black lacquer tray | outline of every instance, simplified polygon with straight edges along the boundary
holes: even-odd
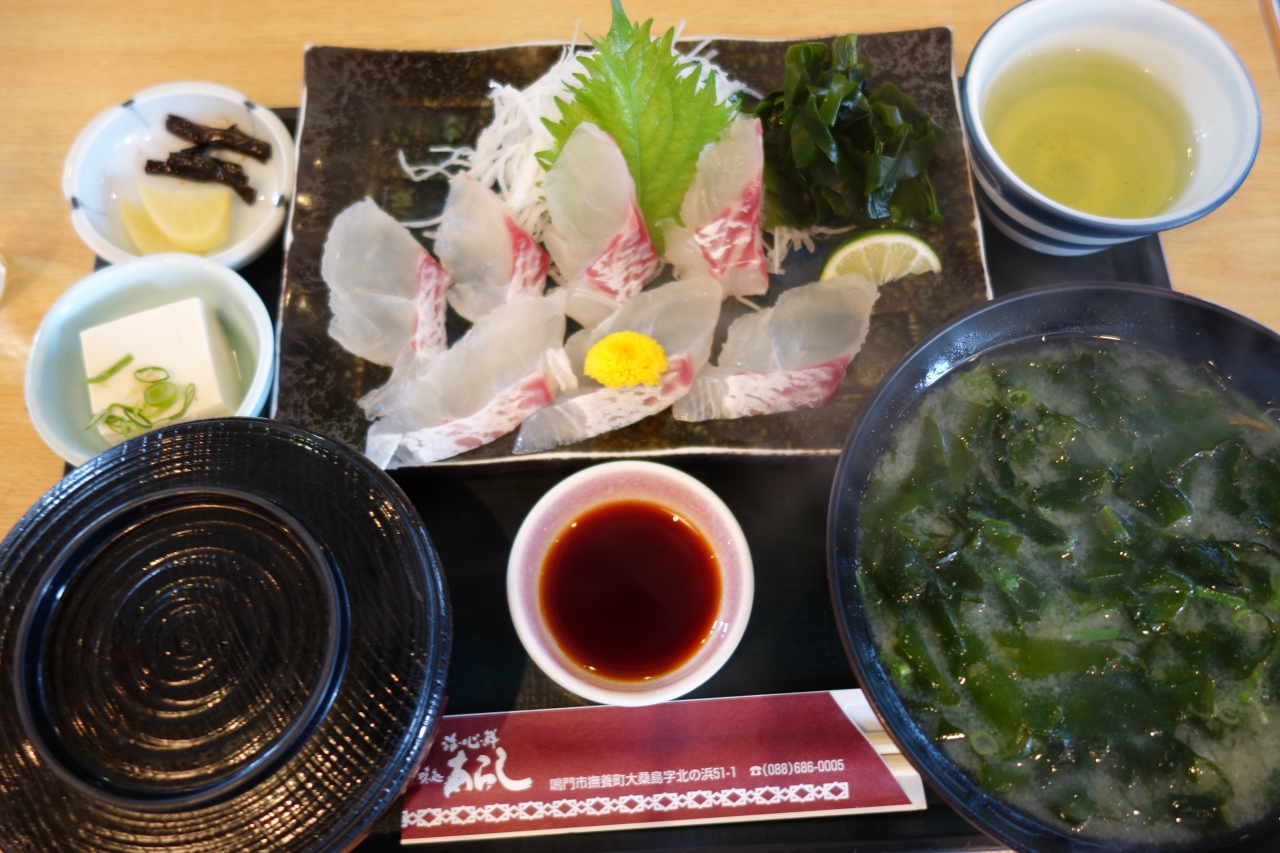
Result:
[[[699,478],[724,499],[744,527],[755,560],[758,603],[740,649],[721,672],[689,698],[858,687],[842,648],[830,604],[825,553],[827,501],[837,462],[835,458],[766,460],[709,459],[676,461],[675,466]],[[503,591],[508,548],[522,519],[542,494],[581,465],[564,464],[521,471],[411,470],[393,474],[420,512],[440,551],[454,603],[456,635],[449,688],[451,714],[576,705],[580,701],[556,687],[527,659],[511,625]],[[479,853],[566,851],[748,850],[754,851],[971,851],[1001,849],[1002,845],[979,832],[931,793],[926,812],[675,828],[444,844],[443,850]],[[1021,249],[991,229],[985,230],[997,294],[1012,292],[1022,280],[1067,280],[1083,276],[1168,286],[1167,273],[1156,237],[1065,263]],[[358,848],[361,853],[387,853],[398,848],[399,811],[381,821],[379,831]]]
[[[739,651],[720,673],[693,695],[700,697],[859,687],[842,648],[829,596],[825,551],[827,505],[837,459],[827,458],[761,460],[709,459],[678,461],[674,465],[699,478],[724,499],[746,530],[755,563],[758,604]],[[504,590],[507,553],[521,520],[545,491],[584,464],[557,463],[523,470],[441,469],[400,471],[392,474],[420,514],[435,543],[450,589],[455,635],[447,692],[449,713],[472,713],[574,705],[581,701],[557,688],[527,659],[511,625]],[[981,833],[931,792],[927,811],[450,843],[437,849],[476,853],[541,853],[545,851],[699,851],[913,853],[1000,850],[1004,846]],[[998,296],[1036,285],[1083,280],[1124,281],[1167,288],[1171,287],[1158,237],[1154,236],[1079,258],[1052,258],[1020,247],[983,221],[983,244],[992,290]],[[284,252],[280,242],[241,272],[263,298],[274,321],[278,318]],[[398,802],[383,815],[355,853],[391,853],[399,850],[400,811]],[[277,110],[292,130],[297,110]]]

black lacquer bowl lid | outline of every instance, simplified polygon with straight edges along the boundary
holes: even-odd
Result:
[[[1052,335],[1103,336],[1179,354],[1186,359],[1210,361],[1233,386],[1271,407],[1280,401],[1280,335],[1234,312],[1190,296],[1141,285],[1084,283],[1036,288],[1012,294],[968,312],[926,338],[889,372],[855,423],[846,442],[834,480],[828,519],[828,561],[832,598],[841,639],[865,693],[899,747],[935,791],[974,824],[1017,850],[1041,853],[1101,853],[1105,851],[1259,853],[1280,850],[1280,802],[1266,819],[1232,834],[1180,842],[1105,843],[1074,836],[1011,807],[1001,798],[987,794],[920,729],[880,658],[859,581],[859,505],[868,480],[895,429],[928,389],[956,368],[995,349]]]
[[[353,846],[397,797],[440,718],[451,630],[446,592],[438,559],[415,511],[393,481],[353,450],[313,432],[263,420],[236,419],[183,424],[141,436],[93,459],[58,483],[20,520],[0,546],[0,848],[9,853],[32,851],[237,851],[341,851]]]

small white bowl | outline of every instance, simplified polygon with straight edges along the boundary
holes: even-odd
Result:
[[[619,461],[593,466],[568,477],[545,494],[525,518],[512,547],[507,574],[508,602],[517,633],[530,657],[552,679],[567,690],[592,701],[614,705],[637,706],[654,704],[679,697],[704,683],[730,658],[740,641],[750,615],[754,590],[751,556],[744,536],[732,513],[714,493],[695,478],[668,466],[643,461]],[[559,646],[547,624],[540,599],[539,580],[549,548],[573,521],[596,507],[630,500],[658,504],[687,520],[711,545],[720,574],[721,598],[711,634],[690,660],[666,675],[647,681],[620,681],[601,677],[571,660]]]
[[[258,198],[252,206],[233,196],[230,231],[225,243],[203,255],[235,270],[257,258],[280,233],[294,185],[294,145],[290,134],[276,115],[233,89],[211,83],[182,82],[160,85],[138,92],[131,99],[100,114],[81,131],[67,155],[62,178],[63,194],[71,206],[72,223],[79,237],[100,257],[114,264],[139,256],[125,229],[119,212],[121,198],[137,205],[140,201],[137,188],[142,181],[174,181],[166,176],[147,176],[143,170],[148,159],[165,160],[168,154],[191,146],[165,129],[166,116],[172,113],[202,125],[224,128],[234,124],[245,133],[271,143],[272,154],[265,164],[234,151],[214,150],[215,157],[241,165]]]
[[[34,337],[25,375],[25,400],[28,413],[41,438],[66,461],[76,466],[111,447],[97,429],[86,429],[92,418],[79,333],[86,329],[145,310],[197,296],[216,312],[241,373],[243,394],[235,413],[238,417],[257,415],[269,397],[274,354],[274,335],[270,318],[260,297],[237,272],[197,255],[176,253],[149,256],[102,268],[69,288],[46,313]]]
[[[981,37],[966,66],[961,105],[980,205],[1002,232],[1022,245],[1044,253],[1067,256],[1092,253],[1116,244],[1183,225],[1210,213],[1230,197],[1249,174],[1261,137],[1261,111],[1250,76],[1230,46],[1204,22],[1165,0],[1028,0],[1000,17]],[[1168,211],[1147,218],[1104,217],[1077,211],[1045,196],[1017,176],[996,153],[983,125],[982,114],[992,85],[1006,68],[1027,57],[1054,50],[1083,47],[1107,52],[1135,62],[1163,82],[1181,100],[1189,116],[1198,149],[1195,170],[1186,188]]]

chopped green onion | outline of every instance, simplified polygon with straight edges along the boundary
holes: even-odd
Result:
[[[147,366],[134,371],[134,378],[148,386],[143,390],[141,406],[133,406],[122,403],[111,403],[104,410],[93,417],[85,430],[89,430],[103,424],[118,434],[129,437],[153,428],[157,423],[175,421],[184,416],[195,399],[196,391],[194,384],[187,384],[184,390],[181,409],[174,415],[163,418],[156,418],[175,404],[178,397],[178,386],[170,380],[170,371],[158,366]],[[128,365],[134,359],[130,353],[102,374],[87,381],[92,382],[104,381]]]
[[[178,388],[174,383],[166,380],[162,380],[153,383],[146,388],[143,394],[143,398],[146,405],[155,409],[158,414],[168,408],[178,399]]]
[[[135,378],[139,381],[149,383],[161,382],[169,379],[170,375],[168,371],[163,368],[155,366],[150,366],[137,369],[134,373]]]
[[[909,682],[912,672],[911,668],[906,662],[899,662],[893,666],[893,673],[899,682],[905,686],[909,686]]]
[[[155,423],[138,409],[130,407],[125,407],[126,417],[129,421],[144,429],[153,427]]]
[[[992,734],[984,730],[979,729],[973,731],[970,736],[970,741],[975,752],[981,755],[986,756],[995,754],[999,750],[999,746],[998,742]]]
[[[1239,609],[1233,618],[1233,623],[1242,630],[1250,633],[1259,635],[1269,633],[1271,629],[1271,621],[1265,614],[1249,609]]]
[[[138,434],[142,431],[136,423],[124,417],[116,415],[109,415],[105,418],[105,422],[108,427],[118,434],[128,438]]]
[[[184,399],[182,407],[176,414],[165,419],[168,421],[174,421],[181,417],[186,413],[194,399],[196,392],[194,384],[188,384],[184,391]]]
[[[125,356],[101,373],[85,380],[85,384],[95,384],[104,383],[130,363],[132,362],[133,358],[132,354],[126,354]]]
[[[1006,398],[1008,403],[1013,406],[1023,406],[1029,403],[1031,399],[1030,393],[1023,389],[1012,389],[1007,392]]]

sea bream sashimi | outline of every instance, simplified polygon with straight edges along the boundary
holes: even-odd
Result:
[[[380,208],[368,197],[338,213],[326,238],[321,263],[321,274],[329,289],[330,336],[351,353],[378,364],[391,365],[406,359],[427,360],[446,349],[445,318],[446,293],[453,281],[448,274],[414,238],[407,229]]]
[[[564,293],[558,292],[550,296],[524,299],[502,304],[478,320],[450,349],[419,367],[416,373],[398,385],[391,397],[376,391],[360,400],[368,415],[379,418],[368,429],[365,453],[383,469],[432,463],[478,447],[514,430],[527,416],[550,403],[561,390],[574,388],[577,381],[562,347],[565,332]]]
[[[798,287],[781,294],[773,307],[736,319],[730,328],[716,365],[701,369],[688,394],[676,402],[672,413],[677,420],[692,421],[734,418],[820,407],[829,402],[843,377],[845,368],[862,346],[868,333],[871,309],[879,294],[875,284],[856,276],[842,276]]]
[[[542,295],[549,266],[549,257],[515,221],[497,195],[464,172],[451,178],[449,192],[443,211],[434,246],[442,265],[456,283],[448,294],[448,302],[460,316],[473,322],[499,305],[516,298]]]
[[[768,272],[761,234],[761,208],[764,159],[761,122],[754,118],[739,118],[726,129],[718,142],[706,148],[699,156],[695,176],[681,206],[681,225],[666,219],[662,224],[666,257],[672,263],[678,277],[709,275],[721,283],[724,297],[762,295],[768,290]]]
[[[719,284],[704,276],[671,282],[640,294],[594,328],[578,331],[564,346],[578,380],[578,388],[557,398],[553,404],[535,413],[522,425],[512,452],[518,454],[547,450],[560,445],[576,442],[631,424],[668,407],[688,391],[698,370],[708,361],[721,301]],[[592,348],[611,334],[623,331],[643,334],[662,346],[667,366],[654,383],[611,388],[586,376],[583,367]]]
[[[583,123],[572,132],[542,185],[551,222],[542,237],[569,295],[565,313],[586,327],[593,327],[629,301],[654,277],[662,265],[637,202],[635,185],[622,154],[613,138],[592,123]]]

